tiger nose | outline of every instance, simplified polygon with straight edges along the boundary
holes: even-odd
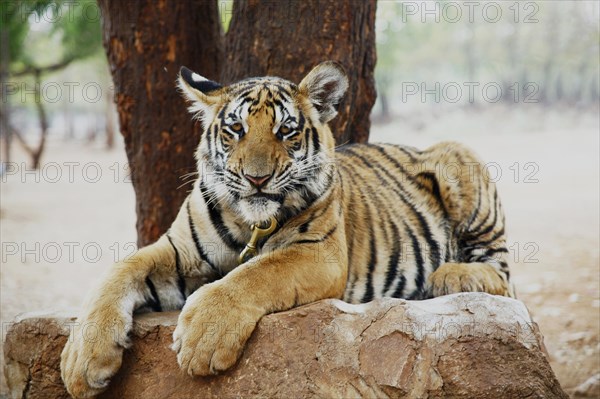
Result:
[[[244,173],[244,177],[255,187],[259,189],[264,186],[267,181],[271,178],[272,174],[260,176],[252,176]]]

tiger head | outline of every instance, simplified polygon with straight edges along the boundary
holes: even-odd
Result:
[[[200,176],[200,182],[210,201],[227,206],[249,223],[258,223],[283,214],[293,214],[307,207],[329,189],[334,179],[334,138],[327,124],[337,113],[337,108],[348,86],[348,80],[343,68],[335,62],[324,62],[313,69],[298,85],[277,77],[249,78],[225,87],[182,67],[178,81],[179,88],[191,103],[190,109],[202,122],[204,131],[196,154]]]

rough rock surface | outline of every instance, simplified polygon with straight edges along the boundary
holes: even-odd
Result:
[[[122,368],[102,397],[108,398],[271,397],[342,397],[471,398],[475,397],[530,398],[566,398],[548,363],[541,335],[523,303],[515,300],[477,293],[451,295],[424,301],[385,299],[362,305],[350,305],[337,300],[326,300],[263,318],[252,336],[241,360],[234,368],[220,376],[193,379],[179,370],[174,353],[169,348],[178,313],[153,313],[136,317],[133,334],[133,347],[126,352]],[[41,398],[68,397],[60,381],[59,358],[72,318],[58,315],[30,315],[19,319],[9,330],[5,344],[5,373],[12,397]]]

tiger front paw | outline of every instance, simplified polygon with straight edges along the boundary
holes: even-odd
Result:
[[[484,292],[495,295],[511,296],[508,284],[498,274],[492,266],[484,263],[447,263],[442,265],[428,277],[429,290],[433,297],[463,292]]]
[[[192,376],[204,376],[214,374],[228,369],[234,365],[242,353],[246,342],[253,331],[262,314],[257,308],[241,302],[226,294],[225,287],[216,282],[204,286],[189,297],[179,317],[177,325],[173,335],[173,349],[177,354],[177,359],[181,368]]]
[[[78,320],[73,329],[61,354],[61,377],[69,393],[75,398],[87,398],[96,396],[107,388],[111,377],[115,375],[121,366],[124,347],[127,345],[127,332],[123,321],[110,325],[105,322],[99,322],[92,319]],[[105,310],[103,320],[119,321],[119,316],[110,318]]]

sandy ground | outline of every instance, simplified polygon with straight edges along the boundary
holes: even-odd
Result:
[[[563,387],[569,391],[600,371],[599,158],[599,132],[596,120],[572,130],[551,124],[539,129],[503,130],[491,125],[477,132],[453,129],[451,124],[430,127],[417,133],[410,133],[410,126],[401,122],[373,126],[372,140],[402,143],[423,147],[442,140],[456,140],[467,143],[489,163],[490,172],[501,171],[497,182],[506,212],[512,260],[512,272],[519,296],[527,305],[544,334],[552,365]],[[50,141],[42,171],[27,173],[24,154],[15,151],[16,172],[1,178],[0,229],[2,252],[0,304],[3,339],[10,321],[19,313],[47,309],[77,308],[99,274],[116,260],[133,251],[135,239],[134,193],[127,177],[123,149],[107,151],[100,146],[67,141],[56,138]],[[7,392],[3,374],[1,392]]]

